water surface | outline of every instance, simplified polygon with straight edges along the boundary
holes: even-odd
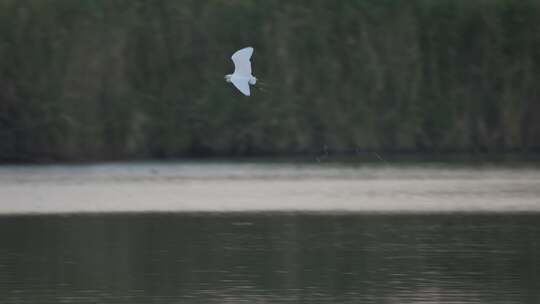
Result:
[[[540,214],[504,214],[377,215],[371,214],[340,215],[275,213],[271,214],[245,214],[130,214],[67,216],[21,216],[0,218],[0,303],[307,303],[539,303],[540,297]]]
[[[0,166],[0,303],[157,303],[514,303],[540,303],[540,171],[533,168],[414,166],[403,167],[330,165],[192,163],[152,164],[114,164],[79,166]]]
[[[428,212],[484,211],[495,212],[540,211],[540,169],[485,167],[408,166],[402,167],[380,166],[265,164],[193,163],[132,164],[115,164],[80,166],[16,166],[0,167],[0,214],[43,213],[160,211],[174,212],[215,211],[311,211]]]

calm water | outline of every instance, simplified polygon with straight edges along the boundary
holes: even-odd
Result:
[[[22,217],[5,217],[0,220],[0,303],[540,303],[540,215],[376,215],[270,214],[142,214],[138,215],[36,216]]]
[[[540,211],[540,168],[526,168],[418,166],[357,166],[345,165],[201,163],[150,163],[133,165],[127,164],[114,164],[78,166],[0,166],[0,214],[99,212],[137,212],[258,211],[307,211],[401,212],[493,212]]]
[[[191,165],[118,165],[70,167],[0,167],[0,303],[351,303],[540,303],[540,251],[539,172],[533,169],[461,168],[361,168],[248,165]],[[111,211],[147,211],[153,212],[133,213],[110,213]],[[89,211],[103,212],[74,214]]]

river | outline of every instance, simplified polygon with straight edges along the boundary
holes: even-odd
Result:
[[[144,163],[130,164],[24,166],[1,166],[0,172],[0,303],[358,303],[540,303],[540,169],[481,166],[408,165],[404,166],[331,164],[209,163]]]

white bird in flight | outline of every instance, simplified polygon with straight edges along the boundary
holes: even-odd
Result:
[[[252,75],[252,72],[250,59],[253,53],[254,49],[251,47],[246,47],[235,52],[231,57],[235,67],[233,74],[225,75],[225,80],[231,83],[241,92],[246,96],[250,96],[250,89],[249,85],[255,85],[258,79]]]

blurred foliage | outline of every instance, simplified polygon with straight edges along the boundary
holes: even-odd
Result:
[[[350,0],[345,1],[183,0],[0,0],[0,159],[9,161],[44,160],[85,160],[200,156],[295,155],[320,151],[325,147],[337,152],[365,151],[424,152],[455,151],[534,151],[540,147],[540,3],[534,0],[414,0],[410,1]],[[234,68],[229,58],[235,50],[248,45],[255,47],[254,74],[266,84],[246,99],[222,78]]]

